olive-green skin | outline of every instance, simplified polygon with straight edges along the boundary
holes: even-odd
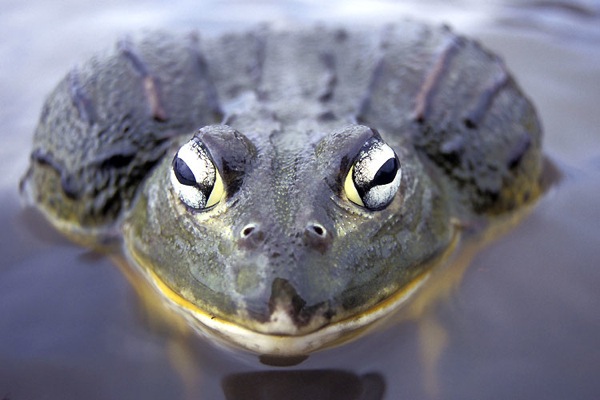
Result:
[[[95,58],[78,71],[70,73],[47,100],[35,137],[31,168],[24,182],[40,208],[62,230],[97,244],[122,235],[131,257],[162,280],[174,292],[207,313],[258,332],[302,335],[360,314],[406,287],[449,247],[461,228],[513,210],[537,196],[541,169],[541,130],[532,105],[522,94],[500,60],[473,41],[457,36],[446,28],[432,28],[409,20],[376,31],[320,28],[286,31],[264,29],[212,38],[155,34],[121,42],[116,52]],[[343,183],[361,147],[370,137],[379,136],[397,152],[403,180],[393,201],[385,209],[373,211],[349,201]],[[170,184],[171,162],[179,146],[196,132],[224,181],[225,198],[207,210],[193,210],[180,201]],[[294,324],[283,330],[267,325],[275,309],[285,310]]]

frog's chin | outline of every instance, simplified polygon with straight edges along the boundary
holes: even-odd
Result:
[[[314,330],[310,331],[298,329],[292,318],[287,311],[281,308],[276,308],[272,313],[270,319],[251,329],[206,312],[202,310],[182,297],[171,289],[152,271],[148,271],[151,282],[163,295],[167,299],[170,306],[185,317],[193,328],[197,330],[200,334],[226,347],[235,347],[261,355],[284,357],[289,357],[309,354],[318,350],[336,346],[359,337],[363,334],[376,326],[387,317],[402,307],[427,280],[430,275],[429,271],[422,274],[401,290],[371,308],[356,315],[325,325],[320,321],[314,321]]]

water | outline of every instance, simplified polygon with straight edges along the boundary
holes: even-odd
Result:
[[[17,190],[18,180],[26,168],[32,135],[44,97],[67,70],[128,32],[151,28],[216,32],[247,27],[258,21],[271,20],[280,24],[326,20],[349,24],[390,21],[406,14],[433,22],[446,22],[502,55],[526,93],[534,100],[545,128],[545,150],[563,172],[563,178],[520,226],[476,255],[459,289],[430,312],[446,330],[446,347],[435,369],[440,398],[449,399],[566,399],[591,399],[600,397],[600,291],[600,118],[600,1],[505,1],[401,2],[326,2],[228,2],[182,0],[174,2],[74,1],[52,2],[3,0],[0,18],[0,188],[0,228],[0,399],[222,399],[283,398],[346,399],[429,399],[433,393],[419,355],[419,324],[410,322],[380,331],[352,344],[317,354],[295,368],[269,368],[246,356],[224,352],[196,339],[192,349],[183,349],[159,328],[152,328],[152,318],[144,312],[133,289],[111,261],[72,244],[59,236],[35,214],[22,210]]]

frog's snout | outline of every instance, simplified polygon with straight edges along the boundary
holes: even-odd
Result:
[[[263,333],[279,335],[300,335],[312,332],[330,323],[331,319],[336,315],[336,311],[331,307],[330,301],[325,300],[312,305],[300,295],[296,287],[290,280],[276,276],[272,281],[266,297],[262,300],[246,303],[246,311],[253,320],[252,324],[254,329]]]
[[[314,326],[308,330],[327,324],[335,312],[329,308],[327,302],[325,302],[310,306],[298,293],[295,288],[288,280],[277,278],[272,282],[271,295],[269,302],[270,323],[285,333],[292,333],[297,330],[301,330],[312,322]],[[288,326],[284,326],[287,322]]]
[[[329,256],[334,240],[334,228],[325,222],[320,222],[315,218],[296,219],[295,223],[284,225],[271,219],[246,221],[237,228],[237,245],[240,252],[236,256],[235,292],[239,295],[240,307],[253,321],[254,329],[264,333],[294,335],[313,331],[329,323],[336,312],[331,301],[338,294],[337,282],[331,280],[334,264],[330,262]]]
[[[243,225],[239,231],[239,236],[238,245],[241,249],[248,250],[256,250],[262,247],[272,247],[273,242],[282,241],[289,241],[306,248],[317,251],[322,254],[326,252],[330,247],[333,241],[332,229],[328,229],[325,225],[315,221],[306,223],[306,224],[293,232],[286,232],[283,230],[278,230],[282,233],[268,236],[260,223],[253,222]]]

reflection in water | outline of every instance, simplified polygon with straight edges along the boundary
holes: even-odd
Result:
[[[370,373],[360,376],[343,370],[297,370],[295,371],[268,371],[233,374],[225,377],[222,381],[222,386],[226,400],[277,400],[282,399],[297,400],[382,400],[385,392],[385,381],[380,373]]]
[[[282,357],[266,355],[262,355],[258,358],[262,364],[270,366],[279,366],[281,367],[298,365],[307,359],[309,355],[303,355]]]

